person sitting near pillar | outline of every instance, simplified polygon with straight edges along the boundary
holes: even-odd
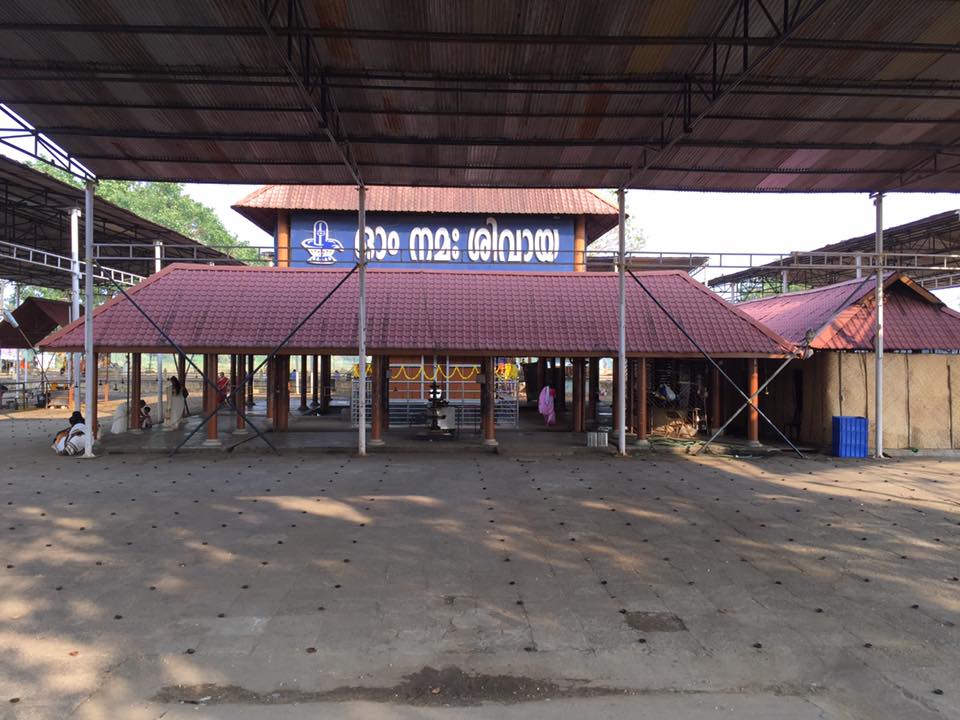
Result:
[[[69,427],[57,433],[51,446],[59,455],[71,456],[84,453],[85,443],[86,426],[85,421],[82,415],[79,411],[74,411],[69,418]]]
[[[140,429],[151,429],[153,426],[153,422],[150,407],[146,405],[145,401],[141,399],[140,402]]]

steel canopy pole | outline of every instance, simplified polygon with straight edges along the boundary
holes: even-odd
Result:
[[[358,227],[357,244],[359,272],[358,346],[358,455],[366,456],[366,306],[365,287],[367,256],[365,234],[365,186],[361,183],[358,187]]]
[[[81,275],[79,253],[79,220],[81,213],[80,209],[76,207],[70,210],[71,248],[71,321],[76,321],[80,316],[80,279]],[[68,380],[73,388],[73,410],[79,411],[81,406],[80,390],[81,386],[80,365],[80,353],[71,353],[71,376]]]
[[[165,417],[163,399],[163,386],[164,382],[163,373],[163,355],[159,352],[156,356],[157,399],[154,417],[159,419],[154,422],[162,423]],[[159,273],[162,268],[162,241],[156,240],[154,244],[154,272]]]
[[[617,411],[615,421],[617,426],[618,446],[618,454],[622,456],[626,455],[626,420],[625,415],[626,389],[625,385],[626,377],[625,328],[625,266],[626,260],[625,237],[625,190],[621,187],[617,192],[619,218],[618,219],[618,292],[619,306],[618,329],[618,343]]]
[[[879,459],[883,458],[883,364],[884,342],[883,336],[884,264],[882,256],[884,240],[883,233],[883,193],[876,193],[874,200],[876,211],[876,278],[875,297],[876,309],[875,342],[875,457]]]
[[[85,186],[85,207],[84,211],[85,229],[85,259],[86,265],[84,281],[85,310],[84,317],[84,347],[86,360],[85,377],[85,409],[87,425],[87,431],[84,435],[85,439],[85,448],[84,457],[94,457],[93,450],[94,435],[96,428],[91,425],[93,415],[92,410],[96,401],[97,388],[95,386],[96,360],[94,351],[93,322],[94,307],[93,290],[93,276],[95,265],[93,245],[93,233],[94,229],[93,216],[95,182],[89,179]]]

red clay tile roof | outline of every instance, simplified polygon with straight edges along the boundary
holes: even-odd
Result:
[[[617,276],[610,273],[542,273],[388,270],[367,271],[368,345],[370,352],[449,353],[503,355],[614,355],[617,347]],[[130,292],[136,302],[187,351],[262,352],[277,344],[343,276],[342,270],[247,268],[174,265],[144,281]],[[677,271],[641,273],[642,281],[708,351],[720,355],[759,356],[784,355],[795,348],[683,273]],[[355,354],[357,338],[357,277],[355,273],[293,338],[288,350],[293,353]],[[628,277],[627,348],[632,355],[698,354],[694,347]],[[151,352],[168,349],[159,334],[122,295],[96,309],[95,343],[99,350]],[[61,350],[82,347],[82,324],[75,324],[46,339],[45,348]]]
[[[12,311],[12,315],[20,325],[19,331],[4,320],[0,321],[0,347],[26,349],[32,346],[24,340],[20,330],[26,335],[30,343],[35,344],[39,342],[56,328],[67,325],[70,317],[70,302],[31,297],[24,300],[19,307]]]
[[[875,305],[874,300],[875,279],[870,277],[806,291],[790,293],[737,305],[746,313],[793,342],[802,343],[808,329],[814,332],[811,348],[830,350],[874,350]],[[884,325],[884,348],[891,351],[960,351],[960,315],[946,307],[941,301],[902,274],[892,274],[885,280]]]
[[[485,188],[368,186],[365,205],[368,212],[480,214],[587,215],[588,237],[594,239],[617,225],[618,207],[589,190],[564,188]],[[258,189],[231,207],[267,232],[274,232],[276,211],[283,210],[358,211],[358,197],[356,185],[268,185]]]

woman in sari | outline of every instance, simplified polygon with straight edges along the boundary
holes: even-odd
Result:
[[[171,376],[168,380],[167,386],[168,400],[165,406],[166,414],[164,425],[164,431],[171,431],[178,428],[183,416],[186,401],[182,391],[182,387],[177,377]]]

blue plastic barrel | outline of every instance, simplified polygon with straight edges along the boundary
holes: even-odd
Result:
[[[868,456],[868,421],[866,417],[856,416],[832,416],[832,448],[834,456],[841,457],[864,458]]]

